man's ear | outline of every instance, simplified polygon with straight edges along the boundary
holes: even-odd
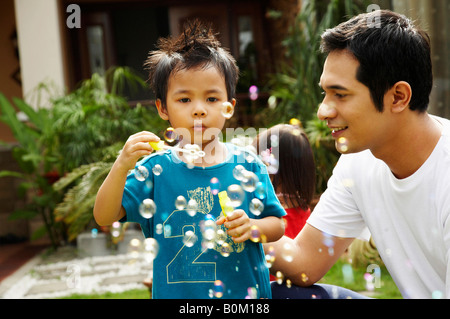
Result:
[[[167,113],[167,108],[163,107],[162,101],[160,99],[156,99],[155,103],[158,111],[159,116],[164,120],[169,120],[168,111]]]
[[[393,113],[399,113],[406,109],[408,109],[412,95],[412,91],[411,87],[408,82],[402,81],[398,81],[400,82],[395,83],[393,87],[388,91],[389,97],[388,102],[390,103],[389,107]]]

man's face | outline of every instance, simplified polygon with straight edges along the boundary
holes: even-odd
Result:
[[[344,153],[350,153],[359,152],[369,148],[373,152],[379,150],[389,139],[389,135],[392,129],[390,114],[388,111],[378,112],[371,98],[370,92],[368,88],[356,79],[357,70],[360,64],[353,55],[345,51],[334,51],[329,54],[325,62],[319,85],[321,86],[324,92],[324,99],[320,106],[317,114],[319,119],[326,121],[328,126],[332,131],[332,135],[336,142],[336,147],[339,152]]]

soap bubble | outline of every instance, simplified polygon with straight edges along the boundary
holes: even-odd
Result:
[[[250,229],[250,239],[252,242],[256,242],[256,243],[261,241],[261,233],[259,229],[256,225],[252,225]]]
[[[147,219],[151,218],[154,214],[156,211],[156,205],[152,199],[148,198],[143,200],[139,207],[139,212],[141,216]]]
[[[255,189],[254,193],[257,198],[261,200],[265,198],[266,196],[265,188],[265,184],[262,182],[258,182],[255,187]]]
[[[139,257],[141,246],[141,242],[138,238],[134,238],[130,240],[128,247],[128,253],[132,258],[136,258],[135,259]]]
[[[228,196],[230,199],[230,204],[235,208],[241,205],[245,197],[245,194],[241,186],[236,184],[231,184],[227,189]]]
[[[258,94],[259,90],[257,86],[256,85],[252,85],[251,87],[250,85],[249,92],[249,96],[252,101],[257,100],[258,98]]]
[[[196,200],[192,199],[190,199],[187,204],[186,208],[187,212],[190,216],[195,216],[197,212],[198,208],[198,204]]]
[[[219,250],[220,250],[221,255],[224,257],[228,257],[233,250],[231,246],[227,243],[225,243],[227,242],[223,243]]]
[[[210,184],[211,192],[213,195],[217,195],[219,193],[220,187],[220,183],[218,178],[214,177],[210,180]]]
[[[224,283],[220,280],[216,280],[214,283],[214,288],[213,293],[214,291],[214,296],[217,298],[221,298],[223,296],[225,289]]]
[[[233,116],[234,110],[234,109],[233,105],[229,102],[227,101],[228,102],[224,102],[222,105],[221,113],[224,118],[229,119]]]
[[[176,198],[175,205],[175,206],[178,210],[182,210],[186,208],[187,202],[184,196],[180,195]]]
[[[292,262],[294,260],[294,256],[295,252],[293,244],[289,242],[285,242],[282,247],[281,256],[284,260],[288,262]]]
[[[256,216],[258,216],[263,212],[264,208],[264,204],[257,198],[253,198],[250,203],[249,205],[249,209],[252,214]]]
[[[174,142],[177,138],[178,137],[176,133],[174,128],[170,127],[169,127],[165,130],[164,135],[164,139],[169,143],[170,143]]]
[[[258,290],[254,287],[250,287],[248,288],[247,289],[247,297],[246,295],[245,299],[257,299],[258,297]]]
[[[141,165],[137,167],[136,166],[135,173],[135,178],[139,181],[144,181],[148,178],[149,174],[147,168]]]
[[[336,142],[336,146],[337,150],[341,153],[346,153],[348,150],[349,149],[348,144],[348,140],[344,137],[339,137]]]
[[[273,264],[275,261],[275,248],[273,246],[269,246],[266,251],[265,258],[267,267],[270,268]]]
[[[120,222],[117,221],[113,223],[111,229],[111,235],[112,237],[117,239],[120,236],[121,232],[122,224],[121,226]]]
[[[153,238],[146,238],[143,243],[144,250],[143,252],[144,258],[147,262],[151,262],[157,256],[159,249],[159,245],[157,241]]]
[[[162,165],[156,164],[152,169],[153,174],[157,176],[159,176],[162,172],[163,170],[161,166]]]
[[[227,235],[223,229],[217,229],[216,236],[216,243],[220,246],[222,246],[225,242],[227,238]]]
[[[252,192],[255,191],[256,187],[256,185],[259,181],[259,179],[257,175],[253,172],[245,170],[243,173],[243,178],[241,181],[241,185],[244,190],[248,192]]]
[[[183,243],[184,243],[186,247],[192,247],[196,242],[198,238],[197,237],[194,232],[195,231],[189,230],[187,231],[186,231],[183,237]]]
[[[233,170],[233,177],[238,180],[241,181],[242,181],[244,177],[243,172],[245,172],[246,171],[244,167],[241,165],[236,165]]]

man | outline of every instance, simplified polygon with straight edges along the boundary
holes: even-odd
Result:
[[[325,97],[318,111],[318,117],[327,122],[338,149],[342,154],[328,183],[327,188],[304,228],[294,240],[284,237],[275,244],[276,259],[271,271],[280,271],[296,285],[292,288],[273,284],[273,298],[303,298],[308,289],[325,290],[325,296],[342,296],[340,288],[315,285],[305,289],[299,287],[308,287],[321,279],[356,237],[367,237],[367,227],[389,272],[405,298],[430,298],[434,296],[450,297],[450,216],[450,121],[429,115],[426,111],[432,86],[432,72],[429,38],[426,33],[415,27],[408,18],[393,12],[383,10],[357,16],[322,34],[321,51],[328,54],[320,81]],[[282,258],[287,248],[290,252],[289,258]]]

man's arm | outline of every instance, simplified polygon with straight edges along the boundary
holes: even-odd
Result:
[[[321,231],[308,224],[307,223],[294,240],[284,236],[277,242],[265,244],[264,247],[266,254],[275,252],[275,259],[270,270],[274,275],[278,270],[282,273],[286,279],[290,279],[293,284],[300,286],[310,286],[319,280],[323,277],[355,238],[343,238],[331,236],[324,236]]]

